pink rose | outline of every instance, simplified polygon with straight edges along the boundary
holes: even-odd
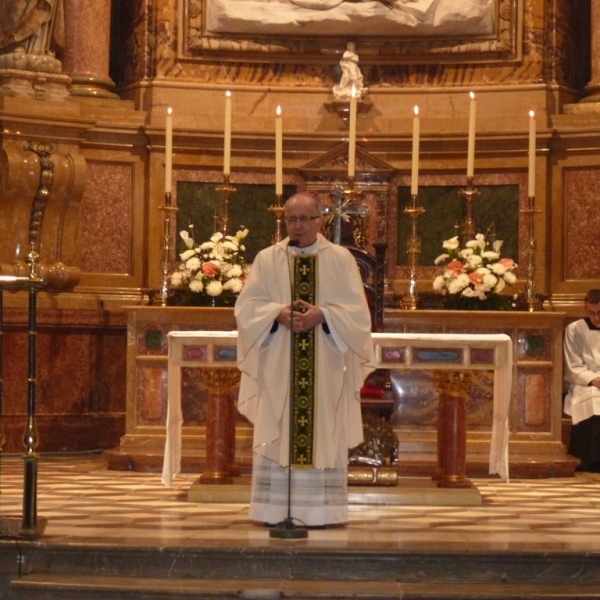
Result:
[[[449,263],[446,268],[454,275],[459,275],[464,272],[465,272],[466,268],[462,262],[458,260],[454,260]]]
[[[217,275],[219,272],[219,267],[215,264],[211,262],[207,262],[202,265],[202,271],[205,275],[209,277],[213,277]]]
[[[474,272],[468,275],[469,280],[472,284],[477,285],[481,284],[481,283],[483,279],[483,274]]]
[[[514,263],[513,259],[509,258],[503,258],[498,261],[503,267],[508,270],[512,268],[514,264]]]

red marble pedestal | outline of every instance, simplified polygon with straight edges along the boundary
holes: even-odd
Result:
[[[471,379],[471,373],[467,371],[435,371],[434,376],[435,384],[439,394],[438,417],[438,442],[437,446],[438,458],[437,486],[448,488],[464,488],[471,487],[472,483],[466,476],[466,398]]]
[[[200,370],[201,384],[208,392],[206,427],[206,467],[199,480],[202,484],[223,484],[232,483],[232,477],[238,473],[235,461],[235,411],[233,393],[239,384],[240,374],[236,368],[204,368]]]

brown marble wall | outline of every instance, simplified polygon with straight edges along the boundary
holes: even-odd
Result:
[[[92,273],[116,273],[129,274],[131,270],[131,240],[133,236],[132,203],[132,187],[133,179],[132,166],[88,161],[86,187],[82,200],[81,213],[82,259],[81,264],[84,271]]]
[[[566,261],[565,279],[576,280],[600,280],[600,265],[592,257],[598,256],[600,252],[600,214],[598,210],[598,191],[600,187],[600,168],[572,168],[565,171],[565,188],[564,192],[565,204],[564,241],[565,239]]]
[[[38,451],[83,451],[107,448],[117,445],[125,427],[126,340],[124,319],[97,311],[40,309],[38,313],[38,326],[36,364],[37,375],[36,396],[36,419],[39,438]],[[4,383],[2,393],[2,418],[5,441],[3,452],[22,452],[28,401],[28,353],[27,312],[21,309],[4,309],[3,362]]]

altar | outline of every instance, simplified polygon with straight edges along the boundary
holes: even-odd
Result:
[[[577,460],[567,455],[562,439],[562,339],[565,314],[558,312],[490,312],[419,310],[385,310],[385,332],[412,333],[505,334],[511,339],[513,358],[512,376],[513,382],[508,418],[509,438],[509,464],[511,477],[567,477],[573,475]],[[168,334],[173,331],[234,331],[235,325],[232,308],[135,307],[128,309],[128,364],[126,432],[118,448],[106,453],[110,468],[161,472],[165,447],[168,398]],[[432,373],[425,368],[391,380],[398,391],[391,421],[399,440],[399,473],[403,476],[432,475],[437,461],[437,395]],[[487,368],[475,372],[466,408],[466,434],[467,472],[472,477],[487,477],[493,420],[493,372]],[[196,369],[187,367],[182,373],[182,472],[204,472],[206,453],[206,415],[207,393],[198,386]],[[242,473],[250,473],[252,428],[241,416],[237,416],[235,439],[236,462]]]
[[[437,431],[438,463],[438,487],[466,488],[472,486],[465,474],[466,442],[466,395],[470,386],[470,371],[493,370],[493,415],[489,459],[489,472],[508,480],[508,416],[512,387],[512,346],[510,337],[504,334],[433,334],[373,333],[373,342],[378,368],[403,371],[433,370],[439,395]],[[206,468],[200,479],[203,484],[232,484],[232,474],[238,472],[235,462],[235,409],[232,392],[236,389],[240,379],[237,367],[237,332],[207,332],[182,331],[168,333],[168,402],[165,455],[161,480],[168,486],[181,469],[181,437],[183,421],[181,373],[184,368],[197,368],[208,394]]]

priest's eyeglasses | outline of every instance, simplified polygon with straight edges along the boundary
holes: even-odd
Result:
[[[320,214],[316,216],[309,216],[289,217],[285,217],[285,222],[289,225],[293,225],[297,223],[304,225],[308,224],[312,220],[320,218]]]

